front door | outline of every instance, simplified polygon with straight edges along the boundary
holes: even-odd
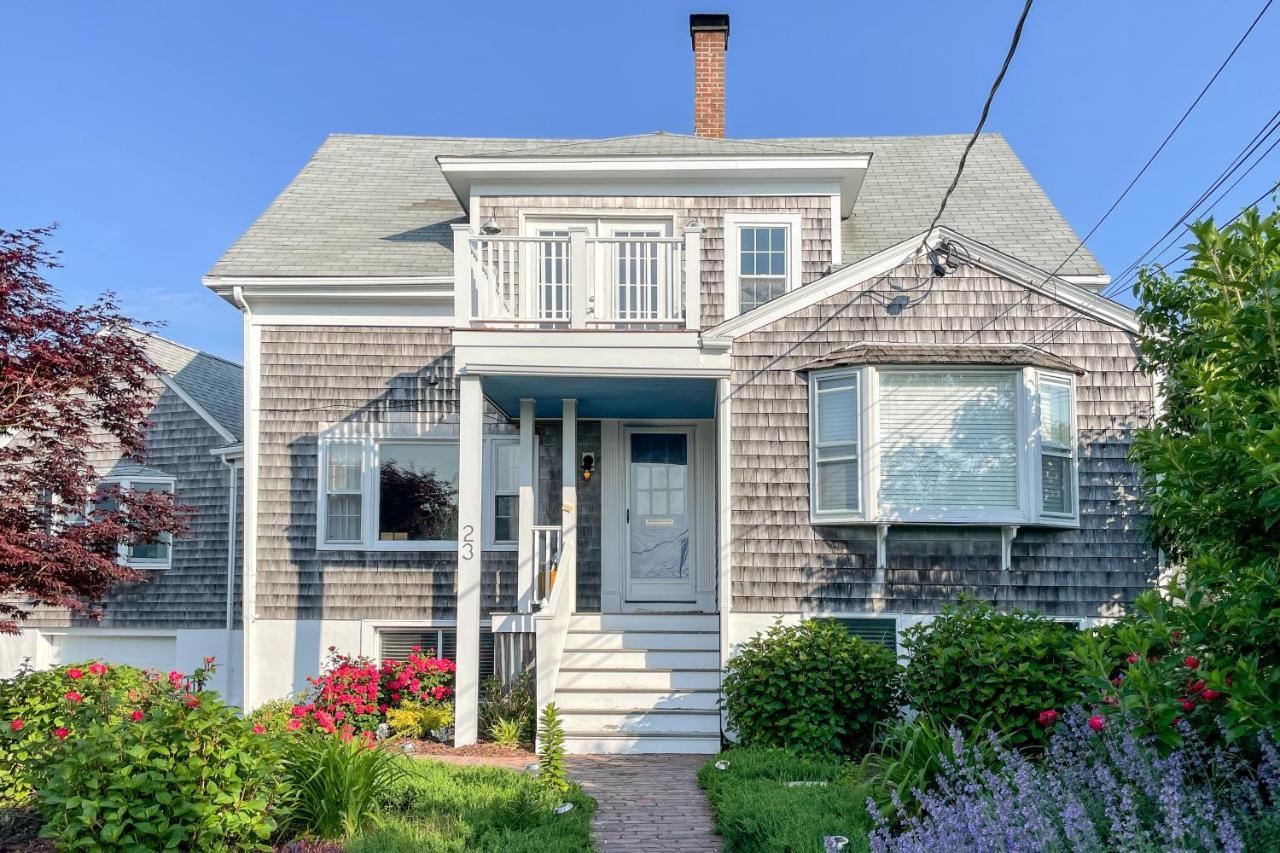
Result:
[[[637,429],[626,430],[625,448],[627,464],[627,562],[625,596],[627,603],[691,603],[695,601],[693,468],[691,463],[692,431],[683,429]]]

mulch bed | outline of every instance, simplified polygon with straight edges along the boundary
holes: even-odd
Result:
[[[433,741],[415,740],[406,740],[397,742],[394,748],[403,748],[401,744],[409,744],[411,749],[406,752],[415,757],[428,758],[465,766],[477,765],[496,766],[511,769],[524,769],[528,764],[537,762],[537,755],[528,749],[503,747],[488,743],[479,743],[459,748],[448,744]]]

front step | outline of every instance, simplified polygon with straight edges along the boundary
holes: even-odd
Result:
[[[605,631],[609,632],[626,631],[657,632],[684,631],[719,632],[719,616],[715,614],[687,613],[629,613],[625,614],[575,614],[570,617],[569,628],[570,633],[588,631]]]
[[[619,712],[560,709],[566,737],[587,736],[598,733],[670,736],[720,736],[720,716],[716,711],[694,710],[657,710],[649,708],[634,708]]]
[[[636,649],[602,650],[576,650],[566,647],[561,662],[561,668],[578,669],[626,670],[707,670],[715,672],[719,667],[719,651],[691,650]]]
[[[719,708],[719,692],[713,689],[695,690],[648,690],[629,688],[622,688],[606,690],[594,689],[567,689],[562,687],[557,693],[557,703],[563,703],[565,708],[584,711],[597,711],[620,712],[635,708],[646,708],[654,710],[696,710],[717,712]]]
[[[577,669],[561,666],[557,690],[572,689],[589,689],[599,691],[606,691],[631,688],[649,690],[718,690],[720,685],[720,675],[718,671],[662,670],[644,670],[624,669],[604,670],[593,668]]]
[[[710,755],[717,754],[722,749],[720,736],[710,737],[613,735],[608,733],[599,733],[590,735],[565,736],[565,750],[571,754],[687,754]]]
[[[570,630],[566,639],[566,651],[571,650],[682,649],[687,650],[718,651],[719,638],[717,633],[701,631],[600,631]]]

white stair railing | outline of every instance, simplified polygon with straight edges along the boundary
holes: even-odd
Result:
[[[534,525],[533,530],[534,588],[532,598],[535,609],[539,609],[547,600],[554,585],[561,557],[562,532],[560,526],[546,525]]]

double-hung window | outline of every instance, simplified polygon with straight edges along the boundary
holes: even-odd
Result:
[[[811,515],[812,523],[954,523],[1004,525],[1033,524],[1074,525],[1077,518],[1077,469],[1072,376],[1029,368],[888,365],[848,367],[813,371],[809,374]]]
[[[797,214],[730,213],[725,214],[724,229],[726,275],[725,282],[726,318],[752,310],[783,295],[801,285],[800,244],[801,217]]]
[[[488,502],[491,509],[489,524],[491,545],[510,546],[517,543],[519,524],[519,439],[492,439],[491,447]]]
[[[120,506],[113,493],[108,495],[107,489],[117,486],[123,493],[140,493],[151,492],[174,493],[175,484],[173,478],[161,478],[153,474],[149,476],[110,476],[101,483],[89,508],[89,513],[96,509],[113,511]],[[173,535],[163,532],[154,540],[121,546],[119,552],[120,562],[137,569],[167,569],[172,566]],[[69,523],[79,523],[74,519]]]

